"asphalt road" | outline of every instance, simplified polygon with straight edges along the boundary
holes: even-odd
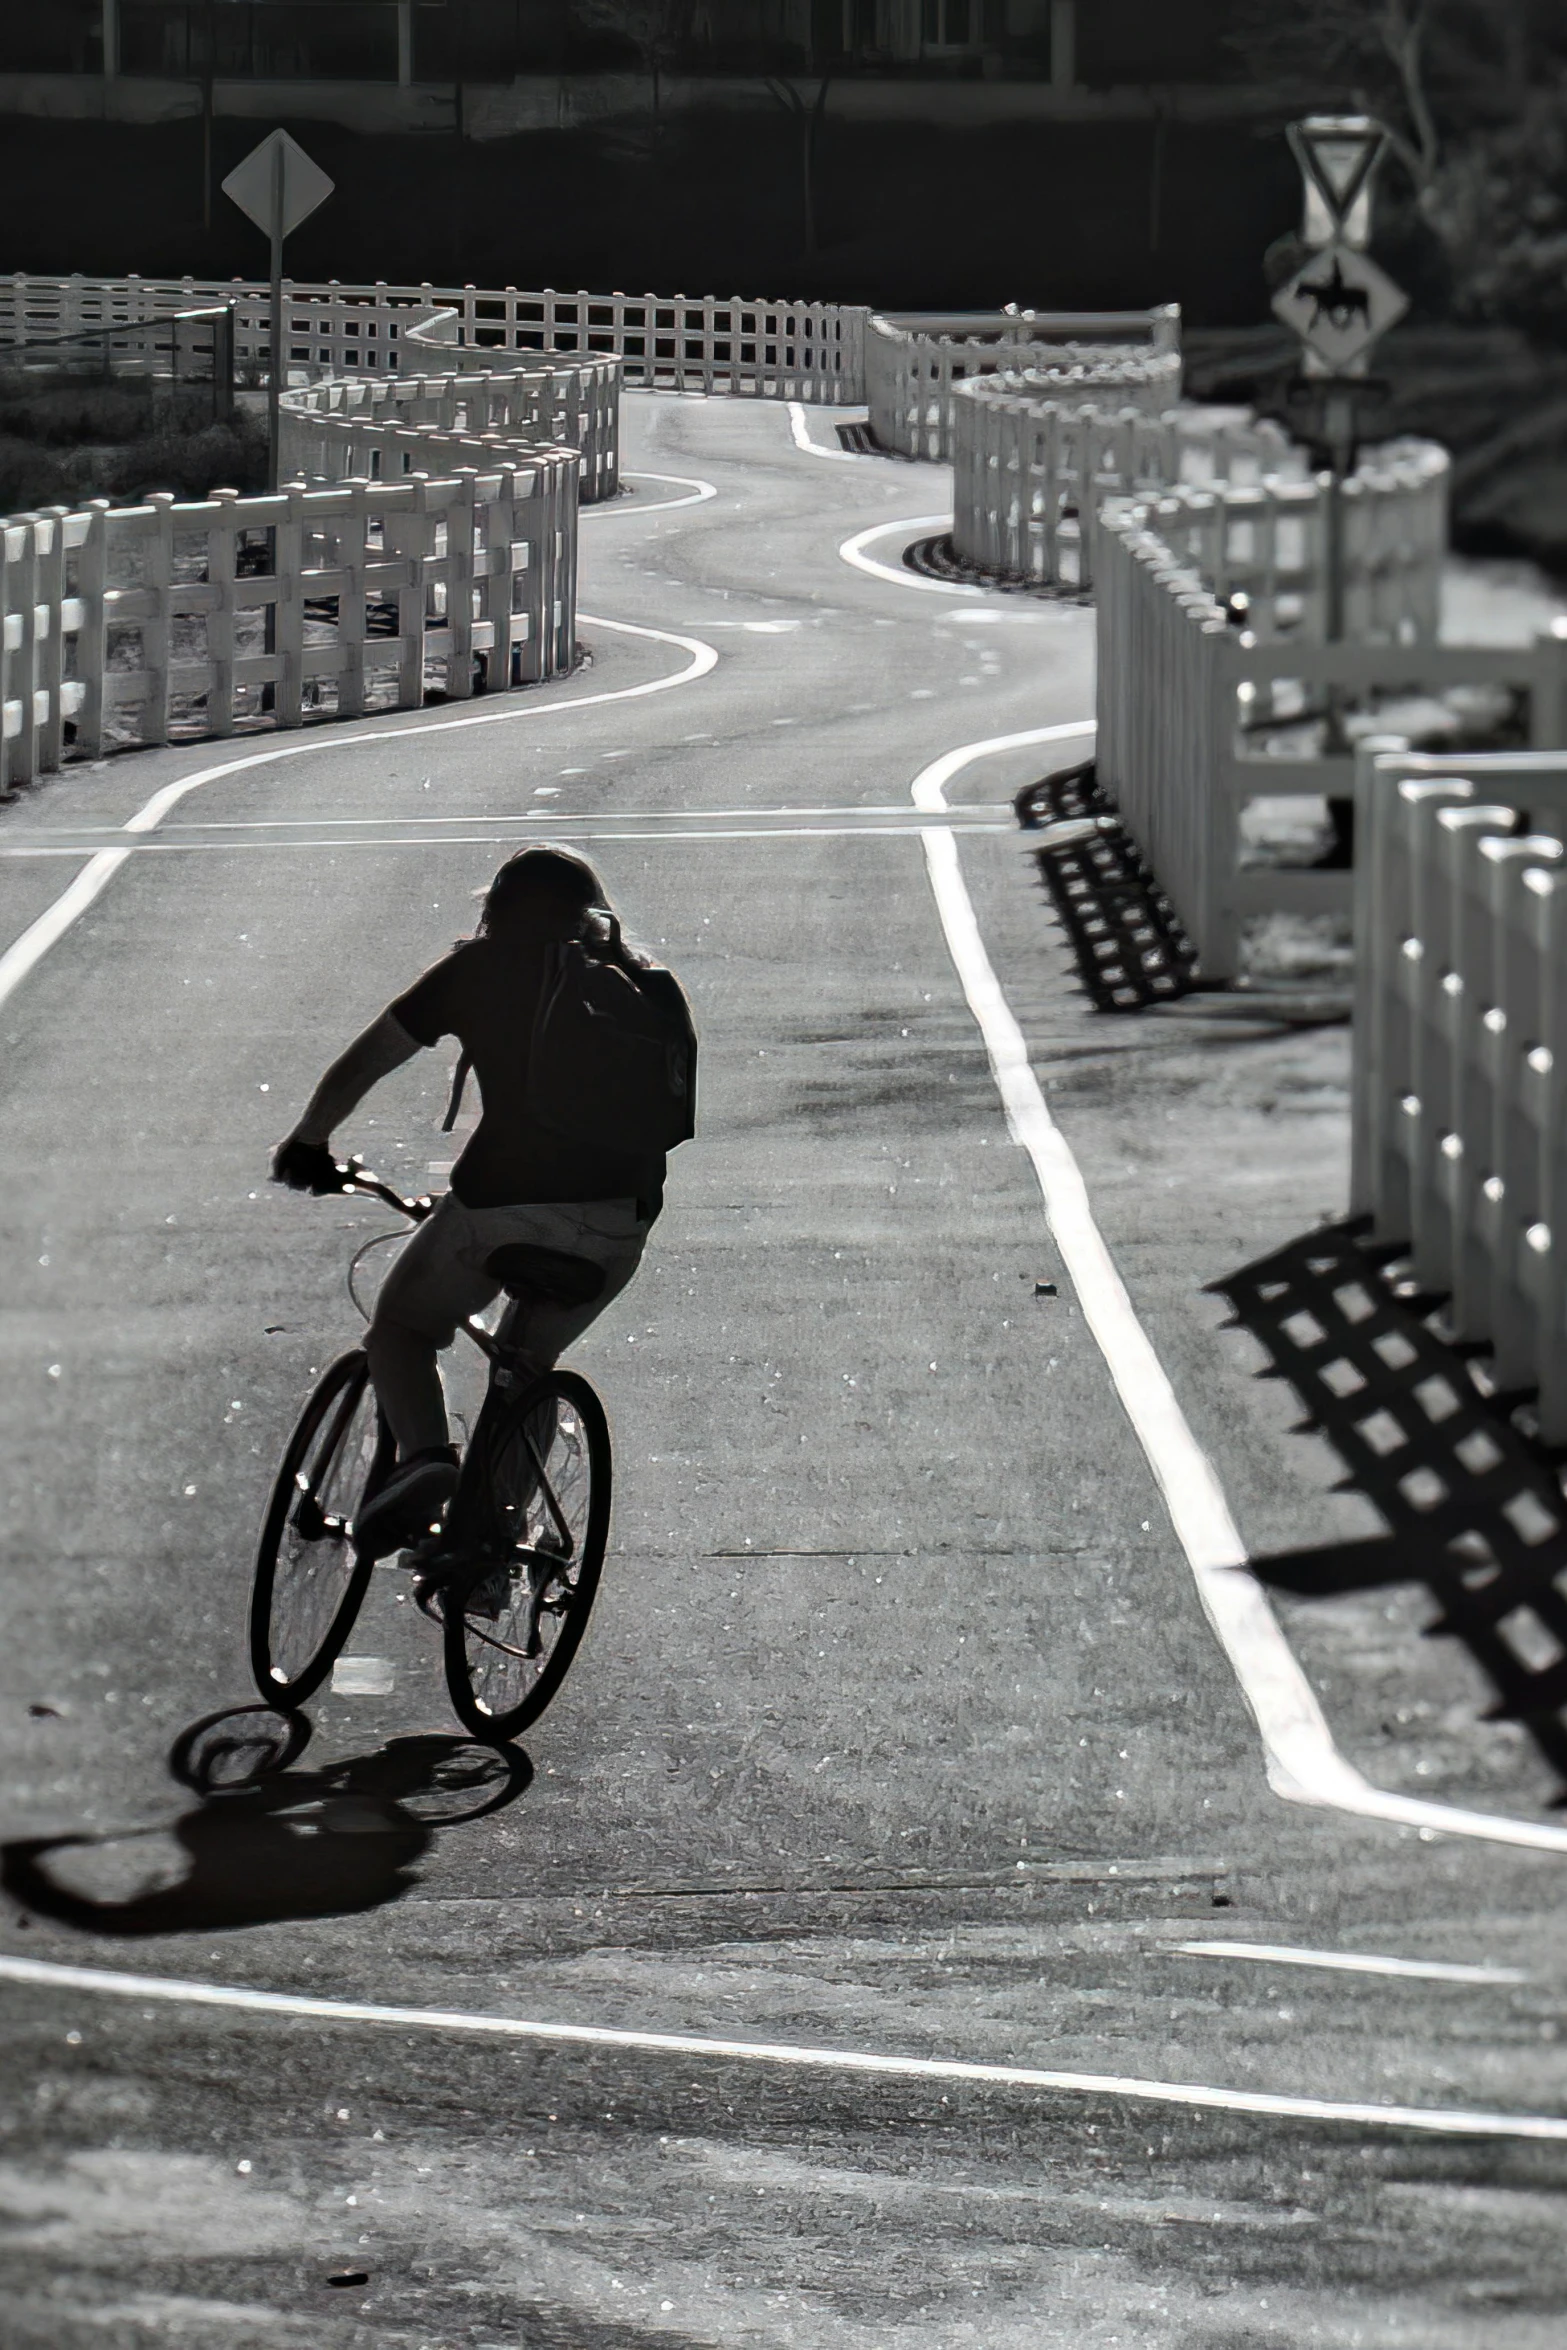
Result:
[[[1343,1206],[1347,1040],[1180,1012],[1107,1022],[1076,991],[1006,804],[1056,753],[1028,744],[970,761],[947,784],[954,820],[912,813],[911,785],[945,751],[1090,714],[1092,615],[1071,606],[940,592],[844,562],[844,539],[942,507],[940,470],[808,455],[776,405],[633,396],[626,404],[632,495],[584,521],[584,670],[538,693],[347,729],[134,756],[54,780],[0,823],[0,950],[164,784],[276,749],[182,798],[0,1007],[7,1637],[0,1708],[13,1886],[2,1942],[9,1958],[160,1979],[147,1989],[5,1978],[0,2345],[395,2345],[397,2350],[868,2350],[1560,2344],[1567,2143],[1526,2131],[1567,2111],[1558,1894],[1567,1855],[1287,1800],[1046,1217],[951,949],[953,902],[972,915],[1141,1326],[1253,1549],[1296,1548],[1365,1518],[1205,1286]],[[586,1649],[492,1811],[469,1820],[433,1642],[389,1572],[350,1646],[375,1694],[323,1695],[311,1745],[267,1795],[198,1802],[166,1764],[184,1726],[249,1698],[242,1637],[251,1543],[272,1460],[313,1369],[354,1336],[342,1267],[380,1212],[277,1193],[265,1157],[328,1056],[471,921],[471,896],[517,839],[543,830],[595,855],[627,920],[687,981],[703,1034],[702,1135],[678,1156],[646,1269],[576,1354],[609,1401],[620,1477],[611,1559]],[[1545,1766],[1396,1591],[1279,1615],[1345,1755],[1373,1784],[1560,1833]],[[445,1166],[446,1062],[429,1054],[387,1084],[345,1140],[414,1187]],[[862,2053],[1081,2076],[1059,2086],[852,2068]],[[194,2004],[169,1981],[328,2002],[326,2013]],[[1311,2112],[1309,2100],[1471,2115],[1448,2130]],[[473,2031],[475,2017],[609,2028],[621,2045]],[[922,824],[956,845],[961,897],[939,907]],[[1406,1961],[1405,1971],[1326,1968],[1319,1953]]]

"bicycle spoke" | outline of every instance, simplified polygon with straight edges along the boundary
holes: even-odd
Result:
[[[252,1659],[262,1693],[294,1702],[319,1683],[347,1633],[364,1582],[351,1534],[352,1515],[388,1444],[360,1358],[345,1358],[326,1374],[297,1428],[277,1486],[263,1542],[252,1614]]]
[[[568,1546],[568,1556],[575,1548],[572,1533],[553,1487],[550,1482],[545,1461],[540,1455],[530,1432],[523,1430],[523,1440],[533,1460],[538,1481],[554,1517],[559,1534]]]
[[[597,1400],[571,1374],[554,1374],[497,1429],[487,1457],[488,1511],[508,1566],[476,1567],[447,1620],[448,1675],[463,1718],[486,1735],[506,1734],[539,1712],[552,1695],[580,1638],[601,1560],[608,1508],[608,1445]]]

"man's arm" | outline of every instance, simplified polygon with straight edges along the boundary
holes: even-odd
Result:
[[[273,1164],[274,1174],[284,1181],[289,1179],[281,1170],[287,1154],[296,1146],[319,1151],[329,1143],[333,1130],[352,1114],[373,1086],[423,1048],[390,1011],[382,1013],[325,1072],[292,1132],[278,1145]]]

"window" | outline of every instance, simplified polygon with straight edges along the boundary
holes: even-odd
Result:
[[[922,40],[926,48],[966,48],[976,44],[980,36],[980,9],[973,0],[922,0]]]
[[[0,0],[0,72],[100,72],[102,64],[100,0],[50,0],[50,5],[41,8],[35,0]]]
[[[396,0],[121,0],[120,25],[121,70],[126,74],[186,78],[204,74],[211,40],[211,69],[218,78],[388,80],[398,79],[398,37]]]

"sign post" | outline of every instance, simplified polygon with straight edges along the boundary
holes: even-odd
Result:
[[[1324,636],[1330,643],[1343,639],[1346,607],[1343,482],[1354,469],[1367,412],[1383,399],[1387,387],[1369,376],[1366,362],[1375,343],[1408,309],[1407,296],[1364,250],[1370,239],[1372,182],[1389,144],[1386,128],[1369,116],[1314,116],[1289,125],[1288,138],[1303,172],[1305,202],[1302,235],[1311,255],[1274,297],[1272,308],[1302,341],[1302,368],[1289,393],[1291,415],[1328,478],[1325,506]],[[1328,749],[1341,752],[1346,748],[1339,695],[1329,694]]]
[[[279,485],[280,455],[280,401],[285,371],[285,338],[283,294],[283,240],[333,192],[334,183],[284,130],[278,129],[262,142],[223,182],[223,191],[269,237],[271,290],[270,355],[268,374],[269,485],[275,493]]]

